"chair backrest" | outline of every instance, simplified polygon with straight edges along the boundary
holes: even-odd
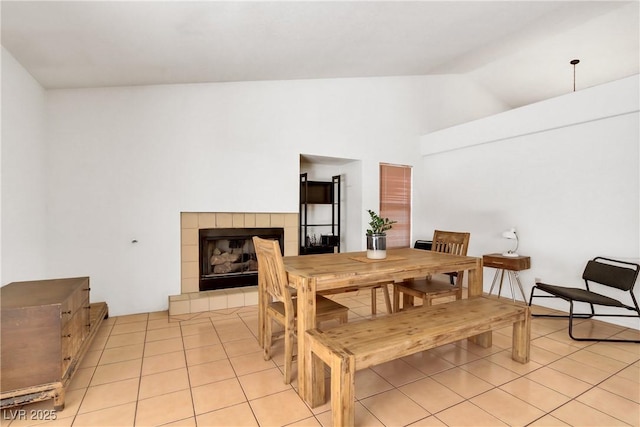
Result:
[[[633,288],[637,279],[640,265],[633,263],[600,257],[597,257],[592,260],[588,261],[582,276],[585,282],[589,281],[598,283],[603,285],[617,288],[624,291],[631,291]]]
[[[436,230],[434,232],[432,247],[431,250],[436,252],[449,253],[456,255],[466,256],[470,237],[470,233],[466,232],[456,232]]]
[[[435,230],[432,243],[431,250],[437,252],[466,256],[470,237],[470,233],[466,232],[453,232],[449,231]],[[454,284],[453,279],[455,276],[457,285],[461,286],[464,274],[463,271],[447,273],[450,276],[451,284]]]
[[[258,261],[258,267],[259,281],[265,292],[273,299],[277,301],[282,301],[285,305],[286,312],[293,313],[293,305],[291,293],[291,289],[288,285],[288,279],[283,260],[278,240],[263,239],[253,235],[253,241]]]

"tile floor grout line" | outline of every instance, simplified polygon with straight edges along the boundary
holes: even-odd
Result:
[[[185,362],[185,368],[187,377],[187,381],[189,386],[189,394],[191,399],[191,403],[194,421],[196,426],[198,426],[198,415],[195,406],[195,401],[194,397],[193,392],[194,387],[192,386],[189,365],[187,355],[187,351],[184,340],[185,336],[182,329],[183,325],[181,320],[179,326],[180,332],[180,336],[182,344],[182,351]]]
[[[90,411],[88,411],[83,414],[80,413],[80,410],[88,392],[91,387],[97,387],[90,384],[97,370],[100,365],[100,361],[104,355],[104,352],[106,348],[106,344],[108,340],[111,335],[111,331],[113,328],[112,324],[108,333],[107,332],[107,337],[104,343],[101,347],[100,352],[100,356],[96,362],[96,364],[93,368],[93,372],[89,381],[86,387],[83,387],[84,389],[83,395],[80,401],[77,412],[75,414],[72,421],[71,426],[75,423],[77,417],[81,415],[88,414],[101,410],[106,409],[111,407],[102,408]],[[117,382],[116,380],[112,382]],[[109,384],[108,382],[104,384]],[[119,405],[114,405],[114,407]]]
[[[93,368],[93,371],[89,380],[86,387],[84,387],[84,391],[80,400],[77,411],[76,411],[71,422],[72,427],[76,421],[76,418],[80,415],[80,411],[85,398],[88,393],[91,386],[91,382],[93,379],[100,363],[100,361],[104,355],[104,352],[106,348],[106,343],[107,343],[114,325],[116,323],[115,319],[113,323],[110,327],[106,337],[105,341],[102,345],[100,351],[100,357],[96,360],[96,364]],[[89,411],[85,413],[90,413],[95,411]],[[87,349],[87,353],[88,351],[91,349]],[[96,334],[99,332],[97,330]]]
[[[230,358],[223,344],[223,348],[231,366],[236,376],[235,375],[236,380],[239,384],[245,398],[245,400],[258,426],[260,426],[260,423],[256,414],[254,408],[251,404],[251,402],[247,395],[246,391],[239,379],[240,377],[231,363]],[[258,337],[253,334],[253,333],[244,320],[239,316],[238,316],[242,322],[251,332],[251,334],[256,341],[258,341]],[[276,363],[274,361],[274,365],[279,369]],[[217,334],[217,328],[216,331]]]
[[[595,384],[591,384],[587,383],[591,386],[586,390],[573,397],[565,395],[569,400],[549,411],[545,411],[546,413],[540,417],[531,422],[529,425],[534,423],[542,418],[546,416],[551,416],[557,418],[556,416],[552,415],[552,413],[574,401],[581,403],[577,399],[581,396],[591,391],[609,379],[615,376],[624,370],[628,368],[639,361],[640,361],[640,357],[633,362],[628,364],[614,373],[609,375],[604,379]],[[564,373],[549,366],[553,363],[584,350],[585,351],[589,351],[588,348],[593,346],[598,343],[596,342],[593,343],[580,348],[576,351],[569,353],[554,361],[543,366],[553,370],[557,372]],[[624,423],[627,424],[626,422],[594,408],[591,408],[605,415],[615,418]],[[557,390],[553,390],[545,385],[534,380],[529,379],[544,387],[559,393],[564,394]],[[586,383],[586,381],[575,377],[569,374],[566,374],[578,380]],[[622,362],[615,359],[611,359],[623,363],[627,362]],[[608,357],[602,355],[598,354],[599,356]],[[625,398],[627,397],[621,396],[621,397]],[[559,421],[566,422],[561,420]]]
[[[618,370],[604,379],[595,384],[587,390],[579,394],[570,400],[572,401],[576,401],[579,403],[584,404],[583,402],[579,402],[577,399],[587,393],[597,388],[606,381],[614,377],[624,370],[636,363],[640,361],[640,357],[632,363]],[[621,420],[611,414],[605,413],[595,408],[591,408],[603,414],[619,420],[620,421],[628,425],[624,420]],[[625,397],[626,396],[621,396],[616,393],[612,393],[633,403],[637,403]],[[563,406],[570,402],[566,402]]]
[[[147,324],[144,333],[143,346],[143,350],[141,359],[140,364],[140,372],[138,380],[138,390],[136,396],[135,408],[134,412],[133,425],[135,427],[138,414],[139,403],[140,401],[140,396],[142,381],[143,374],[144,356],[147,343],[146,339],[148,332],[148,322],[149,318],[147,314]]]

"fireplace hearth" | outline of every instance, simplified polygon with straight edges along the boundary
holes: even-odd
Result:
[[[278,240],[282,251],[284,246],[284,228],[206,228],[199,230],[199,250],[200,268],[199,291],[233,288],[257,285],[257,261],[252,239],[254,235],[262,238]]]

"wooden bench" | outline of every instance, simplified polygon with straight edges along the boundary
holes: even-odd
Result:
[[[355,419],[355,371],[463,339],[468,338],[484,347],[491,347],[491,331],[513,324],[512,358],[521,363],[529,362],[530,332],[530,308],[523,304],[483,297],[475,297],[427,307],[423,307],[365,321],[344,324],[325,331],[314,329],[305,332],[306,363],[305,373],[312,375],[320,363],[326,363],[331,368],[331,407],[334,426],[353,426]],[[312,406],[319,406],[325,399],[324,378],[311,378],[312,390]]]

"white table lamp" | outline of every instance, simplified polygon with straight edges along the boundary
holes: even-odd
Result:
[[[509,228],[511,229],[505,231],[502,233],[502,237],[511,240],[515,240],[515,246],[513,249],[506,252],[502,253],[503,256],[514,257],[520,256],[516,252],[518,247],[519,241],[518,236],[515,228]]]

